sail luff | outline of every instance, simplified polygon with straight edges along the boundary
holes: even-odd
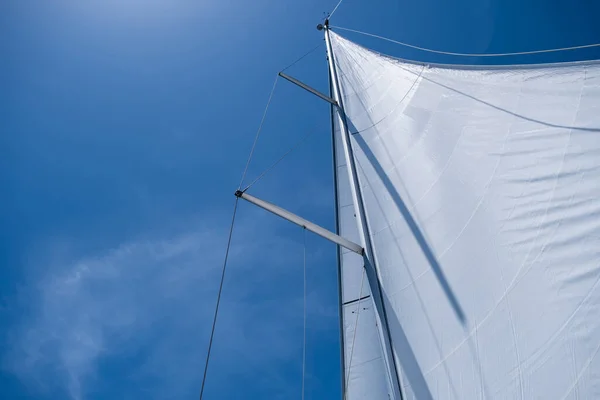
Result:
[[[393,345],[386,314],[385,305],[381,291],[380,275],[377,270],[361,192],[347,124],[344,109],[335,62],[335,56],[332,49],[329,33],[329,28],[325,26],[325,38],[328,51],[328,60],[334,98],[337,103],[336,113],[341,135],[346,165],[354,207],[356,222],[360,239],[365,251],[364,260],[364,268],[367,275],[378,322],[378,329],[383,349],[383,354],[386,366],[391,399],[402,399],[401,388],[396,361],[393,351]]]

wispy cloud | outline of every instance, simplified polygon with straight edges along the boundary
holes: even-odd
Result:
[[[149,241],[134,241],[101,253],[36,269],[45,270],[23,295],[24,307],[30,310],[9,333],[12,350],[5,357],[5,366],[41,393],[66,392],[73,399],[88,398],[90,392],[105,384],[136,383],[135,398],[144,392],[147,397],[164,398],[167,393],[172,399],[197,395],[223,255],[226,232],[207,229]],[[242,221],[236,232],[214,350],[214,378],[218,380],[228,374],[250,375],[258,370],[274,386],[280,380],[282,397],[291,387],[284,378],[282,366],[296,365],[300,349],[301,319],[300,265],[290,268],[290,254],[300,254],[300,243],[276,234],[268,222],[247,224]],[[103,370],[116,361],[136,364],[130,368],[121,368],[127,375]],[[328,320],[335,319],[335,309],[314,307],[314,312]],[[310,304],[319,304],[316,293],[311,293]]]
[[[27,294],[31,298],[33,313],[23,318],[22,324],[15,332],[12,359],[12,367],[23,377],[33,377],[42,382],[52,382],[51,376],[60,381],[64,381],[72,398],[79,399],[84,391],[82,387],[87,380],[93,378],[99,358],[113,356],[133,343],[135,347],[144,346],[138,334],[173,313],[175,304],[185,302],[191,294],[191,288],[208,278],[217,264],[213,262],[206,263],[210,268],[202,268],[197,262],[203,254],[203,244],[211,245],[208,233],[194,233],[162,241],[126,244],[102,254],[81,259],[64,266],[54,266],[35,285],[37,290]]]

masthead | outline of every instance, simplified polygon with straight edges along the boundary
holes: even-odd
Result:
[[[317,26],[317,30],[322,31],[320,30],[327,29],[328,29],[329,24],[329,20],[330,19],[326,18],[323,24],[318,24]]]

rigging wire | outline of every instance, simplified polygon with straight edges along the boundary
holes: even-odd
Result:
[[[306,325],[307,315],[307,290],[306,267],[306,227],[303,227],[303,344],[302,367],[302,394],[301,399],[304,400],[305,396],[305,388],[306,366]]]
[[[316,50],[323,45],[323,41],[319,41],[321,42],[316,46],[304,54],[289,65],[280,71],[283,72],[287,70],[315,51]]]
[[[317,129],[313,129],[295,144],[277,160],[266,169],[256,178],[241,191],[246,192],[247,190],[261,179],[291,153],[298,148],[313,134],[317,131]]]
[[[264,122],[266,118],[267,112],[271,103],[276,86],[278,81],[279,75],[277,75],[273,84],[269,97],[260,122],[259,127],[256,133],[255,137],[248,159],[244,170],[242,176],[240,183],[237,190],[241,189],[254,153]]]
[[[235,221],[239,198],[236,196],[232,217],[224,260],[221,277],[216,303],[213,321],[211,331],[208,347],[205,364],[199,399],[202,400],[205,386],[208,368],[211,352],[220,303],[224,282],[225,275],[232,237]]]
[[[199,399],[202,400],[204,392],[216,326],[218,314],[224,283],[225,274],[229,255],[239,199],[240,198],[236,197],[232,217],[221,276],[209,341],[200,392]],[[256,146],[265,121],[267,113],[273,97],[279,76],[278,74],[275,79],[258,128],[238,188],[241,189],[247,174]],[[303,364],[302,389],[302,399],[304,399],[305,369],[306,351],[306,236],[304,227],[304,314]],[[289,150],[279,159],[246,187],[243,191],[245,191],[259,180],[289,154],[298,147],[310,136],[316,131],[312,130]],[[293,62],[282,70],[282,72],[288,69],[319,48],[323,43],[319,44]]]
[[[356,316],[350,354],[348,365],[348,370],[346,375],[344,393],[343,395],[345,400],[347,395],[349,378],[352,365],[352,361],[354,349],[355,342],[357,334],[358,326],[358,322],[359,318],[361,301],[363,290],[364,280],[366,272],[363,266],[363,271],[361,279],[360,290],[359,294],[357,298]]]
[[[552,49],[537,50],[520,52],[500,53],[461,53],[436,50],[409,44],[374,34],[352,29],[336,26],[332,26],[329,28],[352,32],[380,39],[404,46],[426,52],[446,55],[466,57],[496,57],[511,56],[526,55],[566,51],[596,47],[600,47],[600,43],[599,43]]]
[[[340,0],[335,7],[331,13],[329,14],[328,19],[331,18],[342,2],[344,0]]]
[[[278,81],[279,75],[277,75],[274,82],[266,105],[257,131],[255,137],[246,165],[244,169],[240,183],[237,190],[241,189],[248,171],[256,146],[264,124],[269,107],[271,103],[276,86]],[[319,44],[307,52],[283,69],[281,72],[283,72],[290,68],[322,46],[322,43]],[[254,182],[253,182],[242,191],[246,191]],[[289,152],[284,155],[285,157]]]

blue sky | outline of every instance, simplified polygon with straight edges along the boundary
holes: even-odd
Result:
[[[315,27],[325,11],[332,9],[337,1],[142,0],[22,1],[0,3],[0,246],[0,394],[7,399],[197,398],[229,221],[236,188],[276,73],[323,39]],[[302,231],[245,203],[240,205],[205,399],[298,399],[301,383],[302,291]],[[464,52],[522,51],[600,42],[600,5],[585,0],[525,1],[344,0],[331,23],[437,49]],[[333,230],[333,197],[328,106],[285,81],[279,81],[248,177],[253,178],[303,136],[314,131],[307,141],[250,191]],[[327,399],[339,397],[340,380],[335,259],[335,247],[312,235],[308,237],[308,299],[307,398]],[[434,56],[348,33],[347,37],[382,52],[416,60],[453,63],[523,63],[600,58],[599,49],[512,59],[486,60]],[[323,46],[287,71],[326,93],[327,72]]]

